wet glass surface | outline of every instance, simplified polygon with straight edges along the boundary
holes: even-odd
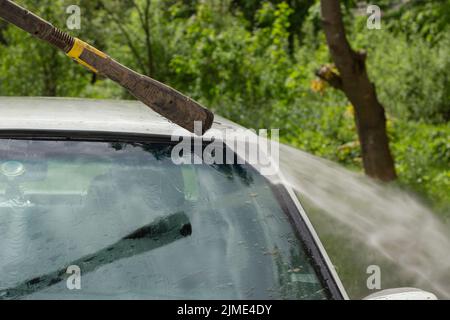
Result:
[[[160,143],[126,143],[0,139],[0,298],[44,299],[49,298],[102,299],[119,298],[206,299],[327,299],[328,291],[319,280],[312,263],[266,179],[248,165],[176,165],[171,160],[172,145]],[[68,290],[66,281],[69,275],[65,273],[67,266],[76,264],[81,268],[81,290]]]

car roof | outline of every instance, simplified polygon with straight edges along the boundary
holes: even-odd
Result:
[[[169,136],[175,132],[179,136],[189,136],[194,135],[164,118],[139,101],[121,100],[111,100],[64,98],[30,97],[0,97],[0,130],[66,131],[109,132]],[[212,128],[218,130],[243,128],[238,125],[219,116],[215,116],[215,120]]]

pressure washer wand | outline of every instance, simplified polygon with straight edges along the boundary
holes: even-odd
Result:
[[[99,73],[109,78],[128,90],[131,94],[158,113],[187,130],[194,132],[194,124],[195,120],[202,123],[202,132],[195,132],[201,135],[211,127],[214,117],[213,113],[196,102],[180,93],[174,89],[151,78],[140,74],[124,66],[111,58],[107,55],[77,38],[72,37],[67,33],[58,29],[48,22],[11,1],[7,0],[0,0],[0,17],[22,29],[34,36],[49,43],[65,52],[70,57],[93,72]]]

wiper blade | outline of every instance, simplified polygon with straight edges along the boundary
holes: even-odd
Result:
[[[134,231],[113,244],[92,254],[87,255],[67,264],[67,266],[72,265],[78,266],[83,274],[91,272],[104,265],[112,263],[118,260],[141,254],[169,244],[175,241],[188,236],[192,234],[192,228],[188,216],[183,212],[179,212],[159,219]],[[65,280],[68,275],[66,273],[67,267],[50,273],[24,281],[16,287],[0,290],[0,299],[16,299],[39,291]]]

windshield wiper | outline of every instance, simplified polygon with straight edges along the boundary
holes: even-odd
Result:
[[[161,218],[134,231],[113,244],[92,254],[87,255],[67,264],[78,266],[83,274],[91,272],[104,265],[112,263],[118,260],[134,256],[164,246],[184,237],[191,235],[192,229],[188,216],[183,212],[179,212]],[[0,290],[0,299],[16,299],[39,291],[47,288],[66,279],[69,275],[66,274],[67,268],[62,268],[58,270],[23,282],[15,287],[2,290]]]

